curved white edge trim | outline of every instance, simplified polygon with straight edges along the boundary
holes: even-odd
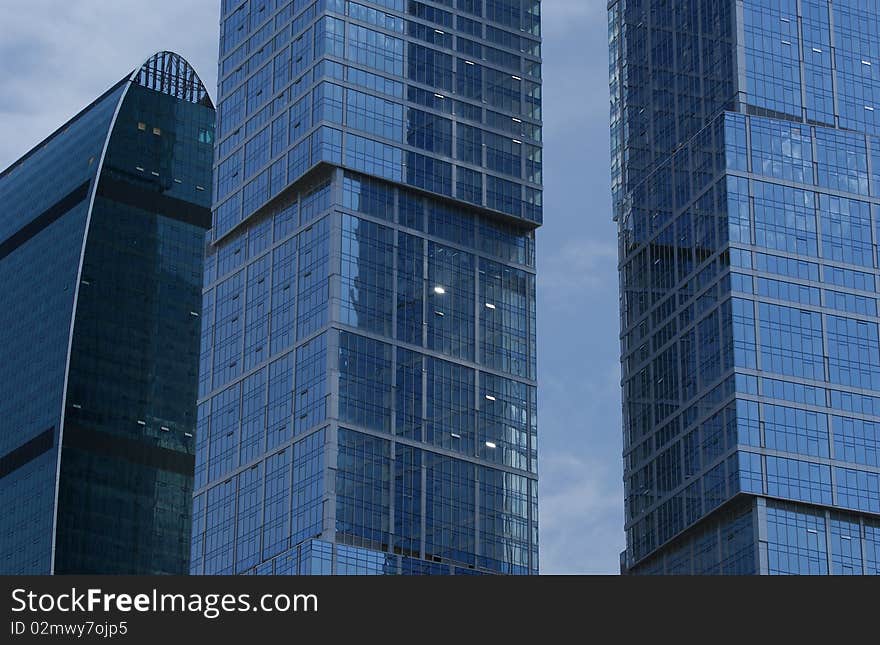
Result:
[[[66,354],[60,418],[57,446],[57,452],[51,545],[50,575],[54,575],[55,571],[56,542],[57,532],[60,473],[65,418],[74,325],[76,319],[84,258],[89,232],[93,208],[99,182],[110,140],[114,131],[117,119],[129,89],[140,68],[138,68],[126,82],[113,113],[102,149],[101,155],[95,171],[93,183],[90,192],[88,207],[84,229],[79,262],[77,270],[74,295],[70,319],[68,345]]]
[[[96,194],[106,156],[119,114],[126,98],[128,91],[136,81],[143,67],[161,51],[150,54],[130,75],[119,98],[109,125],[99,161],[96,167],[93,184],[91,188],[76,279],[74,296],[69,329],[68,345],[66,354],[60,419],[58,435],[51,543],[50,576],[55,574],[55,565],[61,459],[62,455],[63,439],[72,345],[84,260]],[[189,64],[181,55],[180,58]]]

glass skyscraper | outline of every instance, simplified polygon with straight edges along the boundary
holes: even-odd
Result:
[[[619,227],[622,363],[627,547],[620,566],[631,573],[764,574],[880,574],[880,351],[877,300],[880,187],[880,1],[870,0],[617,0],[609,3],[612,112],[612,168],[615,217]]]
[[[202,275],[204,234],[209,225],[214,110],[203,85],[189,65],[176,54],[161,51],[115,85],[0,175],[0,413],[0,572],[7,574],[87,573],[114,574],[186,573],[188,569]]]
[[[345,0],[222,0],[213,227],[207,239],[200,375],[191,571],[196,574],[458,574],[481,573],[532,574],[538,571],[537,540],[535,277],[534,229],[541,224],[541,143],[540,2],[536,0],[349,1]]]

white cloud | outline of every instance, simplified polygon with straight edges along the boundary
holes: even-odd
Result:
[[[540,565],[542,574],[619,574],[619,553],[624,549],[621,475],[617,464],[571,453],[566,454],[550,453],[542,459],[539,485]]]
[[[607,125],[609,109],[607,32],[607,14],[605,0],[550,0],[542,4],[544,67],[544,103],[545,137],[548,143],[545,157],[548,163],[557,152],[549,142],[557,136],[563,146],[579,146],[581,155],[595,155],[598,150],[581,145],[589,141],[595,146],[609,137]],[[610,144],[602,142],[599,152],[607,157]]]
[[[558,31],[564,31],[572,28],[573,22],[584,21],[594,23],[599,23],[603,26],[607,24],[607,15],[606,4],[604,0],[545,0],[542,4],[542,34],[545,39],[555,37]]]
[[[576,301],[589,298],[589,292],[594,290],[617,289],[616,280],[617,248],[611,241],[589,237],[580,237],[567,241],[562,248],[539,258],[538,275],[538,287],[541,292],[540,297],[553,299],[560,298],[567,302]],[[592,216],[602,221],[606,213],[597,213]]]
[[[614,344],[609,346],[605,338],[593,339],[588,333],[576,341],[574,335],[564,347],[545,341],[541,356],[553,362],[554,369],[541,369],[539,376],[539,535],[542,573],[617,573],[618,555],[624,545],[620,407],[619,363]],[[601,354],[593,346],[593,342],[604,350]]]
[[[218,39],[219,0],[152,0],[145,2],[125,0],[3,0],[0,4],[0,74],[4,84],[0,110],[4,134],[0,144],[0,168],[5,168],[60,126],[107,89],[138,66],[152,53],[165,49],[181,53],[194,67],[215,97]]]
[[[545,224],[538,235],[539,493],[541,569],[544,573],[618,573],[620,551],[624,549],[618,327],[617,244],[616,228],[611,220],[609,163],[607,18],[605,0],[546,0],[542,5],[543,16],[545,175]]]

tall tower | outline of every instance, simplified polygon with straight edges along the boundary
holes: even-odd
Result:
[[[214,224],[207,247],[194,506],[192,573],[293,573],[528,574],[537,572],[537,517],[534,230],[541,222],[540,3],[536,0],[380,1],[224,0],[222,4]]]
[[[611,115],[614,215],[619,227],[622,367],[627,550],[622,556],[622,569],[631,573],[816,574],[880,574],[880,351],[877,300],[880,182],[880,3],[875,0],[614,0],[609,3],[612,107]]]
[[[209,227],[214,108],[202,83],[188,63],[175,53],[159,52],[118,83],[0,175],[0,457],[0,569],[2,573],[182,574],[188,572],[198,360],[199,316],[205,230]]]

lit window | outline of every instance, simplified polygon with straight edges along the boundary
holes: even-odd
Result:
[[[161,135],[161,129],[157,127],[154,127],[152,131],[154,135]]]
[[[137,123],[138,130],[145,131],[146,129],[146,124],[143,122],[138,122],[138,125]]]

